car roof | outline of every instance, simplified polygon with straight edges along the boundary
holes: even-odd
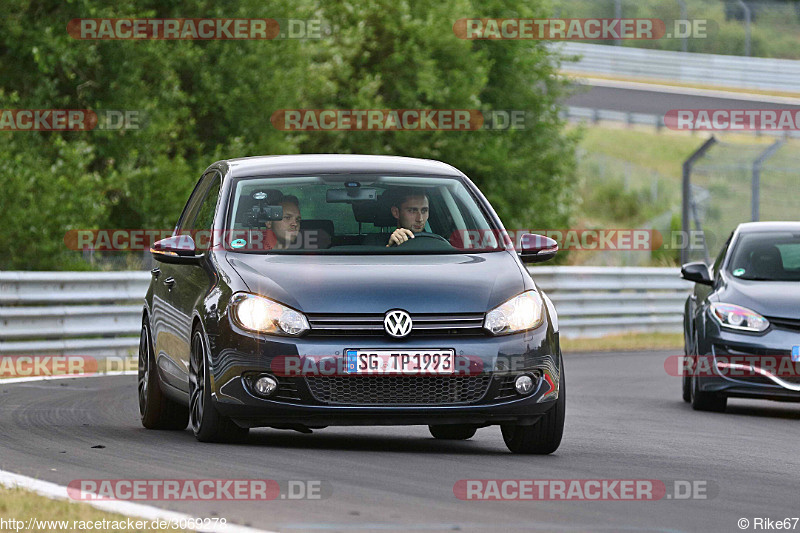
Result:
[[[439,161],[395,156],[340,154],[307,154],[305,155],[290,155],[262,156],[231,159],[220,163],[225,164],[229,169],[231,177],[282,175],[345,174],[352,173],[383,173],[416,175],[465,176],[460,171],[450,165]]]
[[[800,231],[800,221],[765,221],[763,222],[751,222],[739,224],[736,230],[739,233],[748,233],[770,231]]]

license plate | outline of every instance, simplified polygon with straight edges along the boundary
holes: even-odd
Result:
[[[455,373],[455,355],[453,349],[407,350],[388,350],[384,349],[368,350],[364,349],[354,350],[345,350],[346,358],[346,372],[350,374],[403,374],[408,375],[431,374],[436,375]]]
[[[796,345],[792,347],[791,361],[795,362],[800,362],[800,345]]]

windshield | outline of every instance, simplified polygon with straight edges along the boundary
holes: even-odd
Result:
[[[460,179],[435,176],[392,176],[359,174],[337,175],[238,178],[234,180],[224,240],[225,249],[246,253],[315,253],[334,254],[357,253],[406,253],[417,254],[497,251],[503,249],[503,241],[474,196]]]
[[[765,281],[800,281],[800,235],[786,232],[760,232],[742,234],[739,238],[728,267],[728,272],[735,277],[741,279]]]

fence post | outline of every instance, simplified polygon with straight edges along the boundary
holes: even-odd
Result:
[[[681,19],[684,21],[688,21],[688,13],[687,6],[684,0],[677,0],[680,5],[681,15]],[[682,52],[688,52],[688,39],[685,35],[682,39]]]
[[[752,171],[752,221],[759,221],[760,217],[760,176],[763,163],[777,151],[784,143],[784,139],[779,139],[768,147],[765,151],[761,153],[757,159],[753,162]]]
[[[683,166],[682,193],[682,231],[685,238],[688,239],[690,232],[690,218],[691,182],[690,180],[692,167],[696,160],[703,156],[717,141],[713,135],[708,139],[699,148],[684,161]],[[683,246],[680,252],[681,264],[687,263],[688,253],[686,246]]]
[[[751,53],[751,11],[748,5],[742,0],[737,0],[738,4],[743,8],[745,17],[745,56],[750,57]]]

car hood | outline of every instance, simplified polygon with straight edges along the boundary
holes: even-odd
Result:
[[[729,279],[723,290],[718,293],[718,301],[743,306],[763,315],[780,318],[800,319],[800,282],[774,282],[739,280]]]
[[[485,312],[524,290],[525,285],[516,258],[508,251],[481,254],[345,256],[305,255],[260,255],[228,253],[226,258],[251,291],[271,298],[306,313],[384,313],[391,309],[400,308],[413,313],[456,313]]]

